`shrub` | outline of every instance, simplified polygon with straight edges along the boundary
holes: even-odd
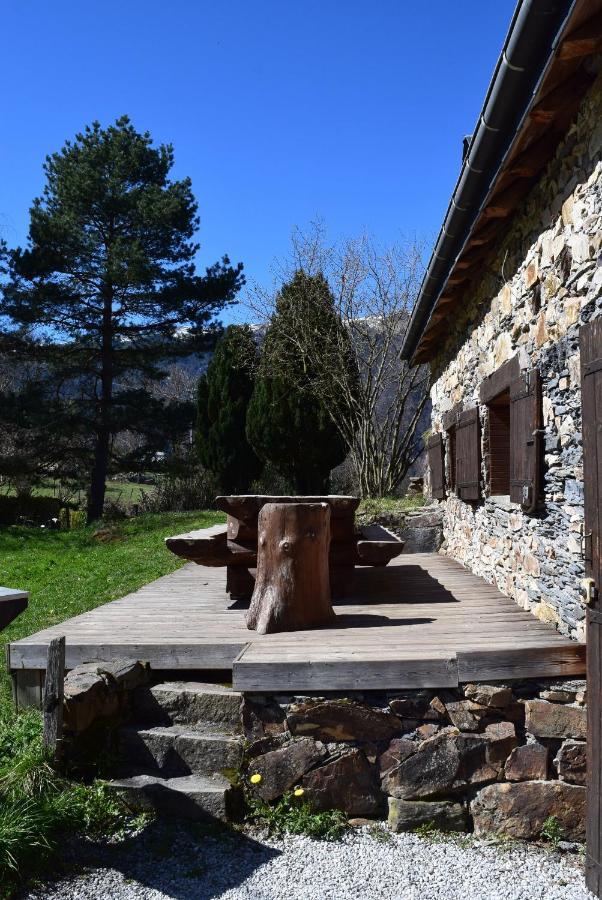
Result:
[[[188,476],[172,477],[166,477],[160,480],[152,491],[144,495],[140,502],[140,506],[143,511],[150,512],[190,511],[209,508],[213,507],[215,496],[219,492],[213,476],[205,471],[200,471]]]
[[[549,841],[553,846],[557,846],[565,837],[565,831],[560,821],[554,816],[548,816],[543,823],[540,834],[542,839]]]

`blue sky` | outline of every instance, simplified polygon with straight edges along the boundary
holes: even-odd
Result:
[[[106,124],[126,112],[140,130],[149,130],[157,142],[171,141],[176,151],[175,176],[190,175],[200,208],[201,222],[199,263],[206,266],[227,251],[233,261],[242,260],[248,277],[269,283],[271,260],[286,253],[291,229],[320,215],[334,237],[368,230],[384,243],[408,232],[433,242],[460,167],[462,135],[471,132],[514,9],[514,0],[428,0],[419,4],[405,0],[173,0],[169,3],[152,0],[2,0],[2,47],[0,73],[3,95],[0,123],[0,234],[12,245],[25,242],[30,201],[42,190],[42,159],[94,118]]]

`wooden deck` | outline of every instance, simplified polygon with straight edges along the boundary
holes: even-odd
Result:
[[[83,662],[122,657],[147,659],[155,669],[176,670],[232,669],[235,688],[251,691],[313,691],[452,686],[469,681],[583,674],[585,670],[585,647],[561,636],[549,625],[543,624],[493,587],[451,560],[436,554],[406,554],[384,569],[358,568],[349,597],[334,603],[338,619],[333,626],[311,631],[266,635],[249,632],[244,625],[244,605],[231,602],[225,591],[225,571],[189,564],[121,599],[10,644],[9,664],[23,682],[41,677],[50,638],[65,634],[67,667]]]

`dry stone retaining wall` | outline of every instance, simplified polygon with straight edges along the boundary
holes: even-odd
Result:
[[[524,368],[538,368],[542,378],[545,457],[544,495],[541,507],[534,515],[526,515],[516,505],[489,498],[477,504],[460,501],[453,493],[444,502],[444,551],[490,581],[544,621],[556,623],[562,632],[583,638],[584,606],[578,590],[583,571],[580,536],[583,520],[583,482],[579,346],[579,325],[602,313],[602,77],[598,78],[585,99],[578,117],[569,130],[545,174],[527,198],[486,266],[479,287],[467,293],[462,311],[449,317],[449,339],[432,365],[432,421],[434,430],[442,431],[442,416],[460,402],[468,407],[478,402],[481,381],[518,353]],[[487,447],[483,441],[482,487],[487,485]],[[487,410],[481,405],[481,435],[487,435]]]
[[[518,838],[539,838],[546,818],[554,817],[568,840],[583,840],[585,823],[585,778],[586,698],[584,681],[547,680],[505,684],[474,684],[451,690],[416,690],[384,694],[368,693],[345,698],[244,695],[242,708],[243,726],[249,742],[243,777],[262,776],[252,788],[269,803],[300,786],[316,809],[341,808],[350,818],[387,816],[393,830],[410,830],[426,824],[450,831],[474,829],[478,834],[499,833]]]

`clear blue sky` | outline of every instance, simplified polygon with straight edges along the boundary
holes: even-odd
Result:
[[[0,234],[12,245],[25,242],[30,201],[42,190],[42,159],[94,118],[106,124],[126,112],[139,130],[149,130],[157,142],[172,141],[176,157],[175,176],[190,175],[200,208],[201,222],[199,263],[208,265],[225,252],[244,263],[247,276],[268,283],[271,259],[286,252],[291,229],[321,215],[333,236],[368,230],[385,242],[403,233],[416,233],[430,242],[437,232],[459,170],[462,135],[471,132],[512,15],[515,0],[277,0],[2,0],[0,163]]]

